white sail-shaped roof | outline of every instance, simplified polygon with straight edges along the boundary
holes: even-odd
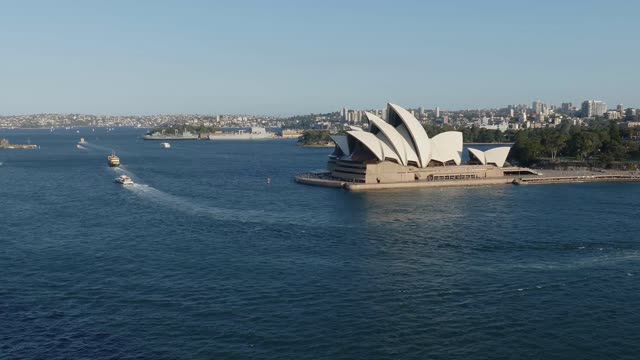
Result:
[[[419,159],[412,147],[407,141],[394,127],[377,116],[365,111],[365,115],[372,124],[371,128],[371,132],[375,134],[379,131],[387,139],[388,143],[393,149],[399,157],[402,165],[408,165],[409,160],[418,163],[419,163]]]
[[[460,165],[462,161],[461,156],[463,148],[463,137],[461,132],[453,131],[447,131],[434,136],[431,140],[432,158],[430,159],[443,163],[450,161],[454,161],[456,165]]]
[[[392,118],[394,113],[405,126],[410,137],[411,138],[406,139],[409,144],[411,144],[420,161],[420,166],[425,167],[428,165],[431,159],[431,144],[428,136],[422,125],[419,122],[413,115],[403,108],[390,102],[388,105],[388,118]],[[391,123],[394,127],[398,127],[400,124]]]
[[[331,138],[334,142],[346,156],[350,154],[350,149],[348,143],[347,136],[341,135],[332,135]]]
[[[468,149],[470,156],[476,158],[481,164],[486,165],[485,155],[483,151],[476,149],[472,148],[468,148]]]
[[[352,137],[358,141],[367,148],[375,155],[378,160],[383,161],[386,159],[391,159],[395,160],[400,164],[400,159],[393,149],[370,132],[360,131],[348,131],[347,134]]]
[[[487,164],[493,163],[498,167],[503,167],[506,160],[510,151],[511,147],[498,147],[485,151],[485,159]]]
[[[503,167],[506,160],[510,151],[511,147],[496,147],[483,152],[483,151],[476,149],[472,148],[468,148],[470,155],[472,155],[480,161],[483,165],[494,164],[498,167]]]

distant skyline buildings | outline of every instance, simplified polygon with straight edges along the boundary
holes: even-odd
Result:
[[[590,118],[598,116],[603,116],[607,111],[607,105],[604,101],[591,100],[587,100],[582,103],[581,112],[583,117]]]
[[[513,104],[501,107],[473,109],[454,109],[443,113],[439,106],[432,107],[432,110],[426,110],[423,105],[413,107],[407,106],[407,111],[413,115],[420,121],[425,123],[454,125],[454,127],[477,126],[482,128],[498,130],[549,127],[554,127],[564,123],[575,125],[583,124],[585,120],[597,118],[624,122],[623,126],[634,126],[640,120],[637,115],[639,111],[634,108],[625,108],[623,104],[618,104],[614,109],[608,109],[606,102],[599,100],[586,100],[582,102],[580,107],[576,107],[573,102],[564,102],[559,106],[548,104],[541,100],[534,100],[529,104]],[[386,120],[385,110],[368,109],[352,110],[346,110],[342,108],[341,114],[347,114],[345,123],[367,127],[364,112],[371,112]]]
[[[11,116],[0,116],[0,128],[23,127],[95,126],[119,126],[154,127],[160,124],[185,124],[226,127],[250,127],[255,126],[270,127],[279,127],[283,124],[299,128],[339,131],[346,125],[367,128],[365,111],[387,119],[386,109],[374,109],[370,108],[350,109],[345,106],[336,110],[317,113],[299,114],[289,117],[242,114],[181,114],[177,115],[165,114],[146,116],[131,115],[119,116],[88,114],[38,114]],[[584,100],[584,113],[582,107],[576,108],[573,103],[565,102],[559,107],[536,100],[529,104],[514,104],[488,109],[463,109],[442,111],[439,106],[429,109],[422,106],[405,108],[423,124],[448,125],[458,129],[472,126],[503,131],[510,129],[514,130],[530,128],[553,127],[563,124],[580,125],[589,117],[597,117],[621,122],[621,126],[638,126],[640,120],[638,108],[625,108],[623,104],[619,104],[613,109],[608,109],[605,102],[598,100]]]
[[[534,114],[543,115],[547,115],[548,111],[548,109],[547,105],[543,102],[539,100],[535,101],[533,101],[532,106],[532,110]]]

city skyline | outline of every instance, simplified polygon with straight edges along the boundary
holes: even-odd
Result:
[[[640,107],[630,106],[619,103],[609,103],[605,101],[594,99],[586,99],[574,102],[570,101],[563,101],[559,103],[551,103],[538,99],[529,101],[521,101],[493,107],[469,108],[444,108],[438,105],[430,106],[421,105],[411,106],[406,106],[406,108],[422,113],[433,112],[437,118],[441,113],[473,111],[474,112],[487,112],[513,109],[526,107],[528,113],[535,114],[542,113],[546,115],[550,112],[557,111],[574,111],[581,112],[585,103],[592,102],[602,104],[596,116],[601,116],[609,110],[616,111],[631,109],[640,110]],[[278,118],[282,118],[294,116],[313,115],[317,115],[333,113],[340,113],[343,117],[346,111],[354,111],[381,110],[374,107],[363,107],[343,106],[337,108],[335,107],[321,111],[305,113],[285,113],[281,114],[251,113],[246,112],[228,113],[215,112],[205,113],[188,112],[180,113],[158,113],[160,112],[139,114],[133,113],[93,113],[71,112],[51,112],[29,113],[9,114],[0,112],[0,117],[12,117],[42,115],[76,115],[122,117],[132,116],[141,117],[147,117],[162,116],[166,117],[175,116],[260,116]],[[514,113],[512,118],[521,113]],[[570,106],[571,108],[564,109],[564,106]],[[590,113],[585,117],[592,117]]]
[[[369,109],[381,103],[394,102],[405,106],[447,109],[487,109],[539,100],[556,105],[568,101],[579,104],[588,99],[602,100],[612,107],[621,102],[627,107],[640,107],[636,89],[640,76],[635,70],[635,17],[640,5],[613,1],[606,6],[617,10],[610,13],[594,1],[556,3],[542,0],[534,7],[502,1],[476,2],[460,1],[453,4],[427,4],[411,1],[389,4],[378,2],[329,2],[320,4],[280,1],[271,3],[213,4],[205,2],[112,2],[92,5],[70,2],[31,1],[5,5],[0,13],[0,43],[6,51],[0,62],[3,85],[0,91],[0,114],[74,113],[116,115],[187,114],[241,114],[287,115],[324,112],[341,107]]]

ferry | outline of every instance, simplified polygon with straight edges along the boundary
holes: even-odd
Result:
[[[117,157],[114,151],[112,154],[113,155],[108,156],[108,163],[109,167],[119,167],[120,165],[120,160],[118,156]]]
[[[125,175],[121,175],[115,179],[115,183],[116,182],[123,185],[134,185],[134,184],[133,180],[129,177]]]
[[[168,143],[166,142],[162,142],[164,143],[161,143],[161,146],[164,148],[169,148],[172,146]]]

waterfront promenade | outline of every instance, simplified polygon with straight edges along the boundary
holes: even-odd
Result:
[[[349,191],[360,191],[394,189],[405,189],[447,187],[461,187],[507,185],[522,185],[576,183],[601,182],[640,182],[640,171],[609,171],[605,170],[595,171],[579,170],[573,171],[541,170],[537,175],[510,175],[502,177],[474,179],[431,181],[423,180],[412,182],[378,183],[361,183],[345,181],[332,178],[326,174],[302,174],[295,177],[295,181],[301,184],[337,188],[342,188]]]

